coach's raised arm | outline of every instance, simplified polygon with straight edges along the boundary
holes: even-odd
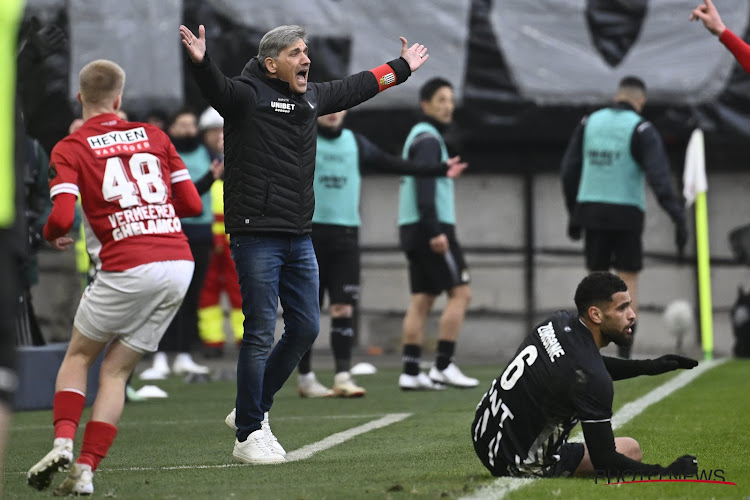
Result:
[[[383,90],[406,81],[412,72],[420,68],[429,57],[425,45],[415,43],[409,46],[406,38],[400,36],[401,46],[400,57],[370,70],[354,74],[343,79],[324,83],[311,83],[307,81],[310,66],[304,30],[297,26],[281,26],[272,31],[281,30],[278,37],[265,47],[260,47],[258,55],[249,61],[238,78],[227,78],[212,62],[206,46],[205,27],[200,24],[197,38],[187,26],[181,25],[179,30],[182,41],[191,62],[191,70],[204,96],[225,118],[246,112],[260,91],[252,80],[255,77],[280,80],[287,84],[292,95],[304,94],[315,86],[318,94],[313,97],[319,107],[315,114],[319,116],[351,108],[373,97]],[[300,43],[290,43],[295,37]]]

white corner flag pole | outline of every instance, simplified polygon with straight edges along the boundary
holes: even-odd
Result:
[[[686,152],[684,172],[683,176],[684,194],[687,208],[695,202],[695,225],[698,281],[701,334],[701,341],[705,360],[711,360],[713,355],[713,318],[711,288],[709,240],[706,194],[708,188],[705,166],[705,150],[703,132],[699,129],[695,129],[691,135]]]

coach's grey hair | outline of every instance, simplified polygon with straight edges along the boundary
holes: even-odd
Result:
[[[301,39],[307,44],[307,34],[304,28],[298,25],[281,25],[267,32],[262,38],[259,45],[259,49],[257,57],[262,65],[265,58],[270,57],[274,59],[278,58],[281,51]]]

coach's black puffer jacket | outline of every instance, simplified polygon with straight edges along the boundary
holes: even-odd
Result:
[[[309,83],[305,94],[292,93],[287,82],[266,76],[257,58],[251,59],[239,77],[229,79],[212,63],[207,52],[202,64],[189,64],[205,98],[225,119],[225,166],[224,203],[226,232],[231,234],[267,232],[301,234],[310,232],[314,205],[313,181],[316,149],[317,117],[350,108],[376,95],[380,89],[373,72],[364,71],[339,80],[323,83]],[[410,70],[405,60],[400,58],[389,62],[399,84],[408,78]]]

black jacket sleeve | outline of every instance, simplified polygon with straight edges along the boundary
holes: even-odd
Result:
[[[194,63],[188,58],[186,62],[198,85],[204,98],[225,118],[229,118],[239,116],[248,110],[255,101],[257,93],[253,87],[247,83],[226,77],[212,61],[208,52],[206,52],[203,61],[199,63]]]
[[[310,84],[317,87],[318,93],[318,116],[329,114],[351,108],[373,97],[379,93],[379,87],[375,74],[368,70],[351,75],[340,80],[336,80],[323,83],[316,83]],[[403,83],[412,73],[405,59],[399,58],[387,63],[394,70],[397,84]]]
[[[357,142],[359,153],[359,163],[361,172],[374,171],[397,174],[428,177],[442,176],[446,174],[448,168],[445,163],[439,163],[423,164],[403,159],[399,156],[389,154],[384,152],[368,139],[360,134],[355,134],[355,139]]]
[[[631,473],[656,476],[669,474],[669,470],[657,464],[647,464],[635,461],[616,451],[614,436],[610,421],[603,422],[585,422],[581,423],[587,449],[594,469],[607,471],[611,475],[619,475],[626,471]]]
[[[200,178],[194,182],[194,184],[199,195],[201,196],[210,190],[212,186],[214,181],[213,172],[209,170]]]
[[[430,238],[434,237],[442,233],[437,216],[437,209],[435,203],[436,184],[434,178],[415,178],[417,202],[417,207],[419,212],[420,218],[419,224]],[[416,163],[430,164],[441,158],[440,142],[430,134],[423,134],[420,136],[416,137],[409,150],[409,159]]]
[[[583,162],[583,134],[587,117],[585,117],[579,124],[574,131],[563,157],[561,165],[561,171],[564,199],[569,215],[572,215],[575,207],[581,175]]]
[[[651,360],[639,360],[615,358],[606,356],[602,356],[605,366],[613,381],[631,378],[642,375],[649,375],[653,364]]]
[[[631,140],[631,153],[634,159],[642,166],[648,182],[652,189],[660,205],[669,215],[675,224],[683,223],[685,217],[684,210],[680,199],[673,186],[669,166],[669,161],[664,148],[662,140],[654,126],[648,120],[639,124],[635,131]]]

